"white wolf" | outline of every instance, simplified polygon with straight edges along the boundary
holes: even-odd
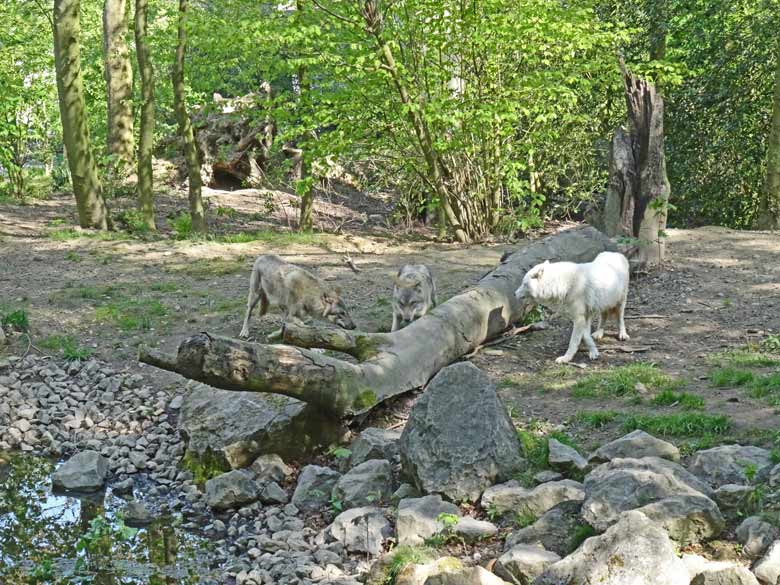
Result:
[[[596,359],[599,355],[594,339],[599,339],[605,334],[601,323],[611,316],[615,316],[619,324],[619,340],[628,340],[624,319],[629,283],[629,263],[621,253],[602,252],[592,262],[579,264],[568,262],[546,262],[536,265],[525,274],[522,284],[515,292],[517,299],[527,304],[543,304],[572,319],[573,328],[568,349],[564,355],[557,358],[556,363],[570,362],[576,353],[583,338],[589,350],[589,359]],[[591,321],[596,318],[596,330],[591,336]]]

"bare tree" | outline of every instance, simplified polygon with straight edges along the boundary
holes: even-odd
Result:
[[[113,158],[111,172],[122,178],[130,171],[134,158],[134,141],[132,101],[133,83],[131,60],[127,40],[128,34],[126,0],[105,0],[103,10],[103,31],[104,73],[107,90],[107,140],[108,152]]]
[[[141,92],[142,100],[140,122],[138,157],[138,180],[137,184],[138,204],[143,223],[149,230],[156,230],[155,219],[153,188],[152,158],[154,142],[155,110],[154,99],[154,71],[147,39],[148,0],[135,0],[135,26],[136,54],[141,81]]]

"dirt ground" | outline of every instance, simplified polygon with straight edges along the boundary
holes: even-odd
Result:
[[[239,242],[171,240],[169,227],[157,239],[122,237],[107,239],[88,233],[73,233],[75,207],[71,197],[62,195],[20,207],[0,203],[0,313],[22,308],[29,314],[32,348],[56,355],[64,337],[117,365],[141,371],[162,385],[183,384],[182,378],[136,364],[138,344],[148,344],[172,352],[184,336],[199,331],[235,336],[240,331],[251,263],[257,254],[273,252],[340,283],[359,329],[388,330],[391,320],[391,278],[400,265],[411,262],[428,264],[434,273],[442,302],[477,280],[496,265],[503,252],[521,244],[471,245],[442,244],[390,225],[385,218],[390,207],[379,198],[358,209],[338,197],[317,207],[320,228],[346,233],[309,236],[278,236],[267,229],[282,226],[293,210],[284,195],[247,190],[207,192],[215,233],[260,232],[254,241]],[[548,329],[518,336],[481,351],[471,359],[495,379],[514,417],[523,425],[563,425],[586,445],[621,433],[619,418],[595,429],[579,425],[572,418],[583,411],[656,414],[677,412],[677,406],[660,407],[617,399],[572,398],[571,386],[593,372],[637,361],[651,362],[680,382],[684,391],[703,397],[707,414],[722,413],[732,418],[732,438],[750,436],[753,443],[771,441],[770,433],[779,429],[778,409],[738,388],[715,388],[709,380],[714,353],[759,341],[780,328],[780,236],[771,233],[739,232],[721,228],[702,228],[694,230],[668,230],[668,262],[662,271],[633,278],[627,315],[630,342],[607,337],[599,343],[603,356],[592,364],[582,352],[575,361],[585,367],[555,367],[553,359],[564,352],[571,328],[563,321],[552,323]],[[160,226],[186,206],[184,197],[173,194],[160,200]],[[257,340],[280,325],[279,316],[274,314],[252,324]],[[0,355],[27,351],[27,339],[19,336],[13,349],[0,350]],[[361,271],[355,274],[344,263],[343,256],[349,254]]]

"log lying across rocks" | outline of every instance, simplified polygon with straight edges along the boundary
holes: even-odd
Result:
[[[222,389],[282,394],[315,404],[333,416],[344,417],[363,413],[390,397],[423,386],[442,368],[499,335],[521,316],[522,308],[513,295],[528,269],[543,260],[589,262],[600,252],[614,249],[612,242],[602,233],[589,226],[565,231],[532,243],[502,258],[501,263],[474,286],[447,301],[405,328],[392,333],[367,333],[342,330],[330,327],[286,326],[283,333],[284,344],[265,345],[201,333],[185,339],[179,346],[177,357],[168,356],[146,349],[140,350],[140,361]],[[353,356],[357,363],[334,358],[309,349],[326,348]]]

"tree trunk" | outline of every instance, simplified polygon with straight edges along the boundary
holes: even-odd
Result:
[[[759,212],[755,224],[756,229],[780,229],[780,40],[778,46],[776,54],[776,64],[772,119],[767,151],[767,171],[759,208]]]
[[[609,181],[603,221],[607,235],[633,238],[639,241],[637,262],[644,265],[655,265],[663,263],[665,248],[665,233],[670,187],[666,172],[663,127],[663,100],[653,84],[634,75],[627,71],[621,59],[629,121],[628,129],[616,128],[611,145],[609,160]]]
[[[202,333],[182,341],[176,358],[141,349],[140,361],[227,390],[267,392],[287,395],[316,405],[332,415],[340,417],[362,413],[391,397],[422,386],[442,368],[500,334],[521,316],[523,310],[513,294],[529,268],[545,260],[590,261],[600,252],[614,248],[610,240],[591,226],[566,231],[533,243],[504,258],[499,266],[480,280],[478,284],[446,302],[405,328],[392,333],[367,333],[289,325],[283,331],[284,341],[291,345],[262,345]],[[349,354],[360,360],[355,364],[311,351],[306,347],[320,347]]]
[[[138,205],[142,220],[147,229],[156,230],[155,220],[152,161],[154,141],[155,111],[154,98],[154,71],[147,39],[148,7],[148,0],[135,0],[135,27],[136,53],[141,81],[141,92],[142,100],[139,137],[137,183]]]
[[[108,210],[102,193],[102,189],[93,153],[91,148],[86,116],[86,110],[82,75],[80,65],[80,47],[79,43],[80,29],[80,0],[54,0],[54,9],[53,28],[55,63],[59,103],[64,140],[74,193],[76,199],[80,226],[86,228],[107,229],[109,224]]]
[[[104,72],[107,90],[107,132],[108,152],[113,158],[111,170],[119,178],[124,178],[129,172],[132,166],[134,154],[133,114],[132,107],[133,77],[127,38],[128,31],[126,5],[125,0],[105,0],[103,11],[103,30]]]
[[[200,165],[192,123],[186,108],[184,72],[184,60],[187,47],[187,34],[186,30],[188,9],[188,0],[179,0],[178,40],[172,74],[174,101],[174,107],[183,146],[189,181],[189,204],[193,231],[197,233],[205,233],[207,229],[201,191],[202,183],[200,172]]]

